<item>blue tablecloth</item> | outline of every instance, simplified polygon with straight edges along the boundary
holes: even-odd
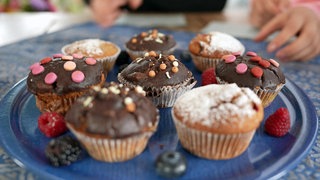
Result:
[[[46,56],[60,52],[62,46],[77,40],[88,38],[98,38],[111,41],[117,44],[124,50],[124,43],[133,35],[149,29],[124,26],[115,26],[107,29],[103,29],[91,23],[84,24],[72,27],[65,30],[50,34],[46,34],[38,37],[26,40],[5,46],[0,47],[0,94],[2,98],[11,87],[21,79],[26,76],[29,71],[29,65]],[[316,108],[318,119],[320,115],[320,58],[319,56],[313,60],[308,62],[302,62],[282,63],[282,67],[287,77],[297,84],[300,88],[304,90],[311,100]],[[320,179],[320,136],[318,132],[316,141],[306,158],[296,167],[285,175],[284,179],[290,178],[299,179]],[[0,146],[0,179],[34,179],[34,174],[16,165]],[[189,32],[160,30],[165,33],[172,34],[177,41],[178,45],[177,49],[186,51],[190,40],[194,37],[194,33]],[[275,55],[265,52],[266,43],[255,43],[250,39],[238,39],[245,45],[247,50],[257,51],[262,56],[271,58]]]

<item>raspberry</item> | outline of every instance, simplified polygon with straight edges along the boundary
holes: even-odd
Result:
[[[202,76],[202,86],[204,86],[210,84],[216,84],[217,82],[214,68],[210,68],[206,70],[202,73],[201,78]]]
[[[277,109],[276,112],[269,116],[266,121],[264,126],[267,133],[273,136],[278,137],[285,136],[283,135],[287,134],[290,128],[290,118],[289,111],[285,108],[284,107]]]
[[[53,166],[56,166],[69,165],[74,162],[80,159],[81,153],[82,153],[82,149],[80,143],[75,139],[68,135],[64,136],[63,136],[56,139],[52,139],[47,145],[45,150],[45,154],[48,159]]]
[[[67,130],[67,129],[64,118],[63,116],[55,112],[46,112],[39,116],[38,121],[38,126],[41,132],[48,137],[55,137],[60,135],[66,132]]]

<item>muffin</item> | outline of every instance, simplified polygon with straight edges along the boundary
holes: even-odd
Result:
[[[92,57],[102,62],[104,69],[105,74],[106,74],[113,68],[117,58],[120,54],[121,50],[117,45],[109,41],[106,41],[98,39],[85,39],[77,41],[76,41],[70,44],[65,45],[61,50],[63,54],[70,55],[77,54],[88,57]]]
[[[36,105],[41,112],[56,112],[64,115],[76,98],[88,91],[90,87],[98,85],[102,86],[105,81],[102,64],[93,58],[84,57],[80,58],[66,55],[57,54],[52,57],[46,57],[30,66],[30,72],[27,78],[27,87],[30,92],[35,95],[36,101]]]
[[[221,160],[224,159],[230,159],[241,155],[248,147],[254,135],[256,130],[260,125],[263,119],[264,111],[261,101],[251,89],[247,88],[241,88],[234,84],[219,85],[215,84],[208,85],[195,88],[184,94],[177,99],[172,109],[172,115],[179,139],[183,147],[191,153],[201,158]]]
[[[176,59],[174,55],[168,55],[156,54],[153,50],[142,57],[138,58],[132,62],[124,69],[118,74],[118,81],[130,87],[139,86],[143,87],[147,94],[146,96],[150,98],[154,103],[158,107],[171,107],[175,101],[177,97],[178,97],[187,91],[193,88],[196,83],[197,82],[193,76],[192,72],[189,71],[186,66]]]
[[[95,87],[85,95],[79,98],[72,106],[65,116],[67,126],[71,131],[84,146],[91,157],[97,160],[107,162],[122,162],[133,158],[142,153],[146,146],[149,139],[157,129],[159,118],[158,110],[149,99],[144,96],[145,94],[141,87],[129,88],[117,83],[111,82],[100,88],[99,86]]]
[[[216,64],[220,61],[222,56],[228,54],[238,54],[242,55],[244,53],[245,49],[242,43],[231,35],[220,32],[213,31],[213,32],[197,34],[189,43],[189,51],[191,55],[193,63],[197,69],[201,72],[209,68],[215,68]]]
[[[159,54],[167,54],[165,55],[173,54],[174,51],[176,46],[176,42],[173,36],[164,34],[159,32],[158,32],[157,28],[152,30],[147,31],[149,32],[141,32],[140,34],[133,36],[130,40],[126,42],[125,47],[127,52],[132,60],[134,60],[139,57],[143,57],[145,53],[150,51],[154,51]]]
[[[282,71],[281,71],[279,63],[273,59],[267,59],[260,56],[256,53],[249,50],[244,56],[225,55],[222,59],[224,60],[217,64],[216,71],[216,75],[217,83],[222,84],[231,83],[235,83],[241,87],[248,87],[254,91],[258,95],[262,101],[263,106],[266,107],[272,102],[285,84],[285,77]]]

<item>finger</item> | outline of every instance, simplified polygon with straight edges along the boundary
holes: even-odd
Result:
[[[97,22],[100,26],[104,27],[108,27],[114,24],[115,20],[123,13],[121,10],[117,10],[113,12],[108,14],[109,15],[104,15],[102,18],[98,19],[97,18]]]
[[[281,11],[283,11],[289,7],[291,2],[289,1],[291,0],[282,0],[278,2],[278,9]]]
[[[285,61],[298,60],[307,60],[310,55],[314,55],[317,46],[317,42],[312,37],[310,40],[308,33],[304,32],[300,34],[300,35],[297,39],[283,48],[277,52],[276,56],[280,59]]]
[[[131,8],[135,10],[136,9],[141,6],[141,5],[143,1],[144,0],[129,0],[128,3]]]
[[[269,0],[265,1],[264,2],[264,7],[266,11],[266,13],[269,13],[274,15],[280,12],[280,10],[277,5],[276,2]]]
[[[286,16],[282,14],[276,16],[264,25],[254,39],[256,41],[260,41],[264,40],[271,34],[280,29],[281,29],[284,24],[286,20]]]

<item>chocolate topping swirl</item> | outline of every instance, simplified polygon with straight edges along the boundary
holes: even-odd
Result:
[[[144,96],[144,92],[141,87],[131,88],[126,87],[121,84],[113,83],[114,82],[105,85],[103,88],[96,87],[89,91],[89,93],[79,98],[67,113],[65,117],[67,123],[71,124],[73,128],[88,134],[90,136],[98,136],[113,138],[124,138],[129,136],[147,131],[155,131],[158,123],[158,111],[151,101]]]
[[[273,90],[277,88],[277,85],[281,84],[285,84],[285,77],[283,73],[280,68],[275,66],[271,61],[270,59],[265,59],[257,55],[246,55],[242,56],[237,56],[234,62],[228,63],[224,61],[219,62],[216,67],[216,77],[225,82],[230,83],[236,83],[240,87],[248,87],[252,89],[259,87],[263,89],[269,89]],[[236,70],[237,65],[242,63],[247,65],[247,69],[245,73],[239,74]],[[256,77],[252,71],[254,67],[262,70],[262,77]]]
[[[173,48],[176,44],[176,42],[172,36],[163,34],[158,32],[157,30],[149,30],[151,31],[140,33],[140,34],[133,37],[126,43],[126,47],[131,50],[138,51],[149,51],[153,50],[158,51],[164,51]]]
[[[156,54],[148,55],[144,57],[138,58],[132,62],[119,74],[123,79],[136,85],[139,85],[143,87],[156,87],[171,86],[176,85],[185,81],[189,79],[193,79],[192,82],[194,81],[193,74],[185,66],[185,65],[178,60],[172,55],[166,56],[168,55]]]
[[[28,76],[27,81],[28,90],[33,94],[40,93],[52,93],[63,94],[76,91],[82,90],[88,88],[93,85],[100,83],[102,78],[101,77],[103,74],[103,69],[101,62],[97,61],[93,64],[86,63],[86,57],[77,58],[70,56],[63,56],[69,58],[69,60],[63,60],[62,56],[58,58],[51,58],[50,62],[41,63],[40,61],[40,66],[43,66],[44,70],[40,74],[35,74],[31,71]],[[75,82],[72,78],[72,73],[76,71],[83,73],[84,78],[82,82]],[[58,76],[55,82],[51,84],[45,82],[46,75],[52,72]],[[74,70],[66,70],[64,66],[65,63],[70,61],[74,62],[76,66]],[[50,59],[48,56],[46,59]]]

